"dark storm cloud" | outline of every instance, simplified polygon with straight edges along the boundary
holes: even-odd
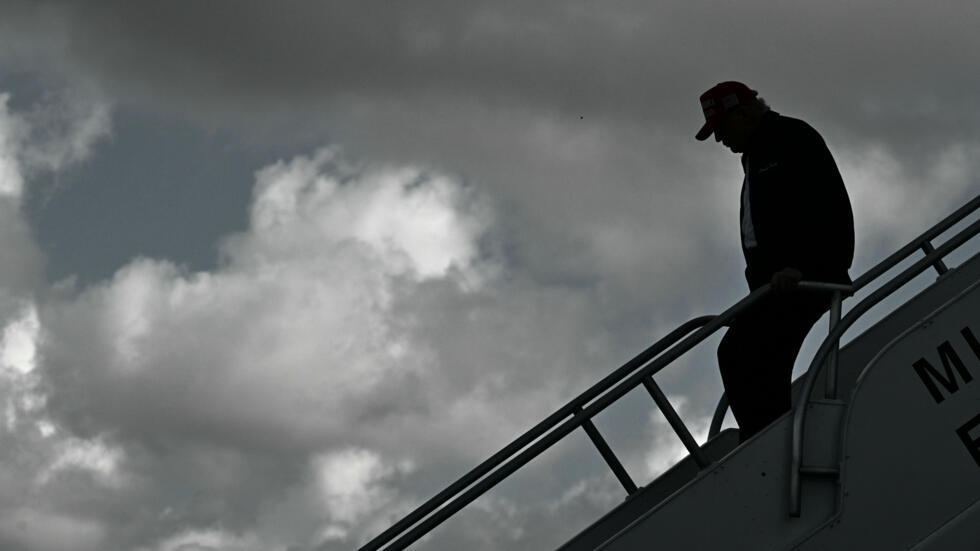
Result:
[[[686,133],[699,116],[694,98],[705,86],[727,78],[742,78],[785,103],[853,124],[851,132],[873,132],[886,139],[926,117],[937,131],[965,134],[977,121],[969,102],[980,90],[974,59],[980,40],[971,25],[980,17],[980,8],[973,2],[950,2],[934,5],[908,2],[808,3],[749,2],[722,6],[690,2],[652,6],[645,2],[474,2],[428,1],[397,4],[372,2],[274,3],[209,2],[204,4],[105,2],[40,7],[19,3],[14,17],[5,17],[7,34],[31,41],[57,61],[106,84],[117,94],[135,93],[148,100],[205,113],[248,119],[257,105],[266,116],[297,110],[308,116],[307,106],[340,103],[354,96],[402,102],[406,97],[459,95],[484,101],[534,105],[537,109],[669,125]]]
[[[435,164],[496,189],[495,195],[513,203],[545,233],[560,233],[569,216],[607,220],[619,212],[636,221],[652,190],[663,192],[663,205],[685,200],[680,182],[699,183],[721,174],[717,148],[691,140],[701,118],[695,97],[720,79],[742,79],[761,91],[777,111],[807,119],[824,134],[834,151],[850,151],[863,161],[870,146],[880,146],[897,164],[910,186],[922,186],[948,147],[979,140],[980,113],[972,106],[980,90],[974,55],[980,44],[971,22],[980,19],[980,7],[968,1],[928,5],[910,2],[814,3],[744,2],[720,7],[713,3],[583,2],[469,2],[427,1],[398,4],[370,1],[313,3],[210,2],[205,4],[106,2],[38,6],[23,2],[10,3],[3,21],[7,56],[99,85],[114,100],[183,117],[199,125],[237,128],[245,139],[280,141],[308,138],[336,141],[373,157]],[[582,248],[583,237],[571,236],[572,244],[552,243],[545,248]],[[639,225],[619,232],[649,232],[654,228]],[[655,210],[653,216],[670,216],[671,209]],[[582,278],[570,268],[562,277]],[[524,251],[527,263],[538,253]]]
[[[720,79],[742,79],[760,91],[778,111],[808,120],[826,136],[833,152],[850,152],[855,163],[869,163],[869,148],[878,146],[902,174],[901,193],[926,186],[947,149],[980,140],[980,112],[972,107],[980,89],[974,54],[980,42],[971,22],[980,19],[980,7],[968,1],[928,5],[910,2],[814,3],[745,2],[720,7],[713,3],[583,2],[470,2],[426,1],[401,4],[370,2],[207,3],[202,4],[109,2],[46,5],[12,2],[3,22],[8,56],[98,85],[114,100],[185,118],[200,126],[237,128],[243,140],[329,140],[371,157],[432,164],[460,174],[490,188],[542,237],[542,249],[568,252],[548,261],[567,279],[590,278],[564,260],[595,247],[600,235],[655,233],[678,222],[636,223],[645,215],[666,220],[682,215],[676,204],[694,201],[703,190],[684,189],[682,183],[701,185],[727,173],[737,187],[737,163],[721,164],[724,153],[692,139],[701,119],[695,97]],[[533,239],[519,251],[521,261],[533,267],[541,252]],[[592,221],[593,228],[562,236],[571,217]],[[617,258],[652,256],[656,251],[632,247]],[[581,254],[581,265],[609,260]],[[690,211],[697,216],[713,216],[714,208]],[[731,198],[711,193],[727,210]],[[609,228],[613,216],[633,221]],[[657,195],[659,205],[646,213],[652,194]]]

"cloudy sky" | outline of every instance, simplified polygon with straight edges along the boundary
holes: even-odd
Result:
[[[11,550],[254,551],[354,549],[653,341],[693,316],[720,312],[745,294],[737,219],[741,167],[727,149],[692,138],[703,120],[696,97],[717,81],[739,79],[759,90],[776,111],[807,120],[822,133],[837,159],[856,212],[855,277],[980,191],[980,73],[977,66],[979,5],[975,2],[663,2],[361,1],[353,2],[174,2],[0,3],[0,547]],[[577,432],[420,542],[417,549],[501,551],[554,548],[625,496],[585,437]],[[682,449],[646,396],[638,391],[595,420],[640,485],[677,460]],[[713,356],[718,334],[658,378],[696,436],[703,438],[721,386]],[[820,338],[814,330],[797,365],[806,364]]]

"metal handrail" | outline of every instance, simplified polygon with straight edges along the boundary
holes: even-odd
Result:
[[[556,426],[558,422],[572,415],[577,415],[584,405],[665,350],[695,329],[703,326],[717,317],[712,315],[706,315],[689,320],[656,342],[543,420],[479,465],[421,505],[409,514],[364,545],[359,551],[375,551],[390,541],[397,535],[418,522],[461,491],[483,477],[507,459]]]
[[[802,457],[805,426],[806,408],[814,383],[824,364],[824,359],[837,344],[845,331],[863,314],[931,266],[980,232],[980,220],[978,220],[890,280],[851,309],[830,332],[817,351],[806,373],[799,403],[794,412],[790,477],[790,516],[799,517],[801,510],[800,471],[802,464]],[[960,220],[980,206],[980,195],[966,206],[972,205],[972,210],[961,209],[949,217],[959,215]],[[931,230],[912,243],[911,251],[918,250],[921,243],[930,241],[938,232],[927,238]],[[959,220],[946,224],[947,229]],[[861,284],[865,284],[872,279],[864,279]],[[900,258],[894,261],[893,265],[904,259]],[[895,255],[886,260],[891,261]],[[940,223],[945,224],[948,219]]]
[[[634,388],[641,384],[644,378],[652,376],[723,326],[730,320],[769,293],[771,286],[767,284],[752,292],[720,315],[706,317],[711,319],[699,329],[641,368],[551,432],[525,449],[498,469],[481,480],[457,497],[445,505],[392,543],[386,550],[402,550],[488,490],[582,424],[584,420],[593,417]],[[372,551],[378,549],[393,537],[394,530],[390,529],[360,549],[360,551]],[[437,502],[432,508],[439,507]],[[382,539],[389,532],[393,533]]]

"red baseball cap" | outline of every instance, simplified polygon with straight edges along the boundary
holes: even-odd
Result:
[[[716,85],[700,96],[700,102],[706,121],[696,135],[696,140],[703,141],[709,137],[728,111],[738,105],[751,102],[759,93],[742,83],[734,81],[726,81]]]

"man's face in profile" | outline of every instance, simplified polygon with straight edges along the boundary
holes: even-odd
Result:
[[[741,109],[737,108],[726,113],[720,124],[717,125],[714,132],[716,142],[720,142],[727,147],[734,153],[742,153],[748,139],[751,129],[747,118]]]

